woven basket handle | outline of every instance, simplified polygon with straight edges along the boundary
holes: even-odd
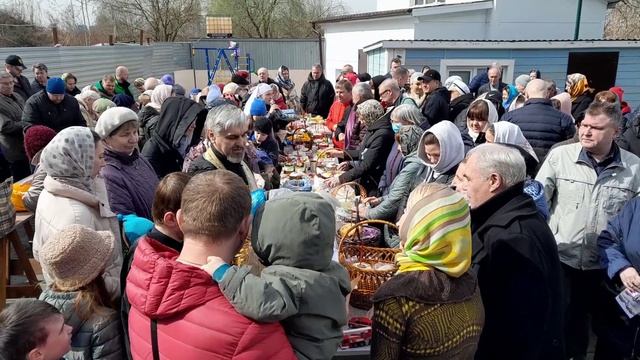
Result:
[[[341,252],[345,239],[348,238],[351,233],[358,228],[365,225],[372,224],[379,224],[386,225],[396,230],[399,230],[399,227],[395,224],[384,220],[374,219],[368,219],[370,220],[365,220],[357,223],[353,225],[349,228],[345,232],[343,236],[341,236],[340,241],[338,247],[338,251]]]
[[[330,193],[335,197],[337,194],[338,190],[344,187],[351,186],[355,189],[357,189],[361,198],[366,197],[367,197],[367,193],[365,188],[361,185],[359,183],[353,182],[348,182],[339,185],[331,189]]]

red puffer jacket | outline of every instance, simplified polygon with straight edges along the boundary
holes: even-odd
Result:
[[[280,323],[264,324],[257,323],[237,313],[207,273],[198,269],[175,261],[177,252],[157,242],[150,242],[144,237],[139,242],[127,280],[126,292],[131,305],[129,316],[129,331],[132,359],[152,359],[151,332],[150,319],[157,319],[157,334],[159,354],[163,360],[202,359],[232,359],[236,360],[269,359],[296,359]]]

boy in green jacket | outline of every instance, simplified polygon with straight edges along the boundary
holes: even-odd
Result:
[[[296,354],[299,359],[329,359],[333,357],[342,339],[342,328],[347,322],[346,296],[351,290],[349,276],[346,270],[332,259],[335,230],[335,218],[333,206],[319,195],[311,193],[296,193],[286,197],[269,200],[254,216],[251,240],[254,251],[266,267],[259,277],[252,275],[248,266],[231,266],[218,257],[211,257],[203,269],[212,274],[225,296],[238,312],[257,321],[266,322],[280,321]]]

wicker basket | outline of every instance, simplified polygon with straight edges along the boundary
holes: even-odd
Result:
[[[340,208],[336,209],[336,214],[339,225],[340,224],[355,222],[359,222],[359,218],[357,216],[357,208],[355,202],[355,197],[359,195],[361,199],[368,197],[365,188],[361,185],[355,182],[348,182],[343,184],[342,184],[335,187],[330,190],[330,194],[341,204]],[[354,211],[356,214],[354,217]]]
[[[397,270],[395,262],[395,255],[401,251],[397,248],[386,248],[372,247],[354,244],[344,240],[354,235],[362,226],[373,224],[380,224],[389,226],[397,231],[398,227],[394,224],[383,220],[365,220],[354,225],[343,234],[338,247],[339,261],[348,271],[351,279],[359,278],[358,284],[353,290],[351,294],[350,301],[351,305],[357,308],[367,310],[371,308],[373,295],[384,282],[391,278]],[[373,269],[375,264],[388,264],[394,267],[388,270],[377,270]],[[353,265],[356,263],[367,263],[371,268],[364,269]]]
[[[307,149],[311,149],[313,145],[313,134],[304,128],[298,128],[291,132],[286,136],[287,140],[291,142],[294,146],[299,145],[306,147]]]

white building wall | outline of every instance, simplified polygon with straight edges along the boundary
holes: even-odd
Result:
[[[416,39],[475,40],[540,40],[573,39],[576,19],[577,2],[553,0],[495,0],[494,9],[468,11],[417,17],[418,22],[415,27]],[[583,5],[580,34],[580,39],[602,39],[606,12],[606,3],[602,0],[584,0]]]
[[[374,19],[366,21],[358,21],[338,23],[331,23],[323,24],[324,31],[325,51],[325,72],[327,79],[333,82],[335,81],[336,70],[340,70],[344,64],[351,64],[356,72],[361,72],[358,68],[358,50],[381,40],[392,39],[414,39],[414,19],[410,16],[404,16],[384,19]]]
[[[487,22],[489,9],[473,11],[454,13],[444,15],[426,16],[416,18],[419,22],[415,24],[415,39],[463,40],[484,40],[487,36],[488,27]]]
[[[541,0],[532,1],[528,0],[495,0],[496,6],[489,18],[487,39],[496,40],[538,40],[561,39],[573,39],[574,34],[577,6],[577,1]],[[606,12],[606,2],[602,0],[585,0],[583,4],[580,35],[581,39],[601,39],[603,35]]]

